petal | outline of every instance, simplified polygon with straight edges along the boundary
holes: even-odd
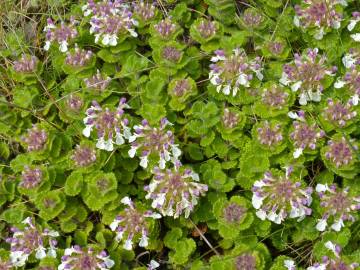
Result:
[[[106,146],[105,147],[105,142],[103,137],[99,138],[96,144],[96,147],[102,150],[104,150]]]
[[[147,247],[148,245],[148,238],[147,236],[143,234],[139,243],[139,246],[142,247]]]
[[[131,206],[132,205],[132,201],[131,200],[128,196],[125,196],[125,197],[121,199],[121,203],[123,203],[123,204]]]
[[[360,42],[360,33],[358,33],[350,35],[353,40],[357,42]]]
[[[132,243],[131,239],[127,239],[125,242],[124,247],[124,249],[128,250],[132,250]]]
[[[331,225],[331,227],[333,230],[338,232],[342,230],[341,229],[344,225],[343,221],[344,220],[340,219],[336,221]]]
[[[323,185],[325,184],[317,184],[316,189],[315,187],[316,192],[324,192],[328,190],[328,186],[327,184]]]
[[[327,225],[327,221],[325,219],[321,219],[319,220],[318,221],[318,222],[316,226],[316,229],[319,231],[324,231],[326,229]]]
[[[115,231],[118,226],[120,222],[118,220],[114,220],[109,226],[112,231]]]
[[[302,155],[303,151],[303,149],[302,148],[299,148],[295,149],[295,150],[293,154],[293,157],[296,159],[300,157]]]
[[[148,157],[146,156],[142,157],[140,157],[140,166],[144,168],[147,168],[148,164]]]
[[[334,87],[338,89],[344,87],[344,86],[346,83],[345,82],[341,80],[337,80],[334,85]]]
[[[68,45],[67,47],[68,43],[65,41],[63,41],[60,43],[59,50],[64,53],[65,52],[68,50]]]
[[[263,202],[263,198],[259,197],[255,194],[253,194],[252,199],[252,204],[255,209],[259,209],[261,206]]]
[[[120,145],[124,144],[125,142],[124,138],[123,138],[122,134],[118,133],[117,132],[116,137],[115,144]]]
[[[129,151],[128,152],[129,157],[133,158],[135,156],[137,149],[138,148],[131,147]]]
[[[299,81],[295,83],[291,86],[291,90],[294,92],[295,92],[301,87],[302,83],[303,82]]]
[[[91,132],[93,127],[92,125],[87,125],[82,132],[82,134],[86,137],[90,137]]]
[[[347,27],[348,30],[351,31],[353,30],[358,22],[358,20],[350,20],[350,22]]]
[[[44,50],[47,51],[50,49],[50,45],[51,45],[50,41],[46,41],[44,46]]]
[[[265,220],[266,218],[266,212],[261,209],[257,211],[256,212],[256,216],[262,220]]]

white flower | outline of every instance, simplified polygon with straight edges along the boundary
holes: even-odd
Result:
[[[353,57],[351,54],[346,54],[342,59],[343,64],[346,68],[350,68],[353,67],[356,62],[356,59],[354,58]]]
[[[90,137],[91,132],[93,127],[93,125],[88,125],[83,129],[82,134],[86,137]]]
[[[263,202],[263,199],[265,198],[259,197],[255,194],[253,194],[252,199],[252,204],[255,209],[259,209],[261,206]]]
[[[143,156],[141,157],[140,158],[140,166],[144,168],[147,168],[148,164],[148,156]]]
[[[44,259],[42,258],[46,257],[46,250],[43,246],[39,246],[36,250],[35,258],[36,257],[38,259]]]
[[[360,33],[358,33],[354,34],[350,35],[350,36],[354,41],[359,42],[360,42]]]
[[[135,156],[137,149],[138,148],[133,147],[132,146],[128,152],[129,157],[133,158]]]
[[[144,233],[144,231],[141,238],[141,239],[139,243],[139,246],[142,247],[147,247],[148,245],[148,238]]]
[[[317,184],[316,188],[316,192],[324,192],[328,190],[329,190],[328,186],[327,184],[323,185],[325,184]]]
[[[343,226],[344,228],[344,224],[342,219],[338,219],[340,220],[335,221],[331,226],[332,229],[338,232],[340,231]]]
[[[154,260],[152,260],[151,260],[149,265],[148,263],[148,270],[153,270],[159,267],[161,265],[159,263]]]
[[[126,204],[124,205],[132,206],[132,204],[131,199],[127,196],[121,199],[121,203]]]
[[[293,157],[296,159],[300,157],[302,155],[303,151],[303,149],[302,148],[299,148],[295,149],[295,150],[293,154]]]
[[[44,50],[47,51],[50,49],[50,45],[51,45],[50,41],[46,41],[44,46]]]
[[[68,49],[68,45],[67,41],[63,40],[65,41],[61,41],[60,43],[59,50],[64,53],[65,51],[66,53]]]
[[[132,240],[131,239],[127,239],[125,242],[124,247],[124,249],[128,250],[132,250]]]
[[[289,270],[293,270],[297,269],[295,267],[295,262],[292,260],[285,260],[284,262],[284,266]]]
[[[260,209],[261,210],[256,211],[256,216],[262,220],[265,220],[266,218],[266,212],[264,210]]]
[[[334,85],[335,88],[340,89],[338,88],[343,88],[346,83],[346,82],[341,80],[337,80]]]
[[[322,232],[323,231],[326,229],[327,225],[327,220],[325,219],[320,219],[317,224],[316,227],[317,230]]]
[[[303,82],[299,81],[295,83],[291,86],[291,90],[294,92],[295,92],[301,87],[302,83]]]

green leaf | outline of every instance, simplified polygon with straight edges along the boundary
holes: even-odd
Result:
[[[74,196],[78,195],[81,191],[83,186],[83,176],[81,172],[82,171],[74,171],[67,177],[65,185],[65,194],[69,196]]]

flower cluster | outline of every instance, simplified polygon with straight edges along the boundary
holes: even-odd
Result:
[[[277,176],[269,171],[265,173],[263,179],[254,183],[252,190],[253,192],[252,203],[255,209],[257,209],[256,215],[262,220],[267,219],[280,225],[283,220],[289,216],[291,218],[298,218],[298,221],[302,220],[305,216],[310,215],[312,211],[309,207],[312,201],[311,195],[313,189],[309,187],[305,189],[300,187],[302,186],[301,182],[295,182],[289,179],[290,167],[285,176]]]
[[[128,152],[129,156],[133,158],[137,152],[140,152],[140,164],[143,168],[147,168],[149,160],[148,159],[150,155],[158,156],[159,160],[159,167],[164,170],[166,162],[170,161],[175,162],[181,154],[181,150],[179,149],[177,144],[175,144],[173,132],[165,128],[169,125],[173,125],[165,118],[161,119],[159,127],[151,127],[147,120],[143,120],[141,124],[134,126],[135,133],[129,137],[129,141],[131,144],[131,148]]]
[[[156,9],[153,3],[143,2],[145,1],[141,0],[139,1],[133,3],[132,2],[134,15],[136,15],[142,20],[145,22],[148,21],[153,18],[156,14]]]
[[[169,61],[172,62],[176,63],[177,62],[181,59],[182,55],[182,51],[173,46],[164,46],[162,50],[161,55],[164,59]]]
[[[302,105],[306,105],[308,101],[315,101],[317,102],[321,100],[321,93],[324,88],[321,81],[325,78],[326,74],[327,75],[332,77],[337,69],[336,67],[328,68],[325,64],[327,60],[325,56],[319,56],[317,48],[313,49],[308,49],[307,53],[302,56],[298,54],[294,54],[294,63],[290,64],[285,64],[283,68],[282,78],[280,79],[280,83],[287,85],[291,85],[291,90],[295,92],[300,90],[300,96],[299,103]]]
[[[173,36],[178,29],[178,28],[177,24],[173,23],[171,19],[172,18],[164,18],[166,19],[162,20],[153,26],[159,36],[163,39],[168,39]]]
[[[234,202],[230,202],[223,210],[223,218],[229,223],[238,223],[242,218],[245,213],[246,213],[247,209],[244,207]]]
[[[351,103],[354,105],[358,105],[360,98],[360,71],[354,68],[351,68],[345,75],[342,81],[340,78],[334,85],[335,88],[342,88],[346,86],[352,96],[351,97]]]
[[[342,19],[342,15],[337,12],[336,5],[340,2],[337,0],[323,0],[319,1],[315,0],[303,0],[304,6],[295,5],[295,10],[296,14],[294,18],[294,23],[297,27],[310,28],[315,28],[316,30],[314,38],[318,40],[321,40],[326,32],[329,28],[338,29],[340,28]]]
[[[118,106],[116,110],[112,111],[107,107],[104,109],[95,101],[92,102],[92,106],[86,111],[86,116],[83,121],[86,126],[83,132],[83,136],[90,137],[91,132],[94,128],[96,129],[98,138],[97,142],[96,147],[107,151],[113,151],[113,144],[121,145],[125,142],[124,138],[129,139],[131,134],[128,126],[128,119],[124,117],[124,109],[129,108],[129,107],[126,103],[126,98],[121,98]],[[115,141],[113,140],[115,137]]]
[[[279,86],[275,84],[273,84],[273,85],[263,91],[261,98],[262,103],[270,107],[273,107],[277,109],[281,109],[285,107],[287,105],[287,101],[290,94],[285,91]]]
[[[42,182],[43,178],[43,173],[41,169],[39,168],[33,168],[33,169],[28,166],[25,166],[21,176],[21,181],[18,185],[26,189],[31,189],[36,187]]]
[[[318,127],[316,123],[308,123],[305,118],[305,112],[300,110],[297,114],[292,112],[288,114],[291,118],[296,119],[293,123],[293,131],[289,134],[290,139],[293,143],[295,149],[293,154],[294,158],[298,158],[302,154],[305,149],[315,150],[317,145],[316,145],[319,140],[325,136],[325,132]]]
[[[354,158],[354,153],[346,139],[346,138],[342,137],[340,138],[336,138],[328,141],[328,145],[326,148],[325,154],[325,158],[335,165],[337,168],[345,166],[351,164]]]
[[[161,214],[165,216],[172,216],[177,219],[184,212],[186,219],[197,204],[199,197],[205,194],[208,189],[207,185],[198,183],[199,179],[198,175],[190,169],[181,166],[180,162],[177,162],[172,169],[162,170],[156,166],[153,171],[154,176],[149,185],[144,188],[147,192],[146,199],[152,199],[152,207],[160,211]]]
[[[348,68],[354,68],[358,65],[360,65],[360,49],[356,48],[350,48],[348,53],[344,55],[343,59],[342,57],[342,62],[345,67]]]
[[[84,79],[84,82],[87,88],[95,90],[101,93],[102,92],[106,89],[109,84],[111,80],[110,77],[105,77],[105,76],[101,74],[99,70],[97,70],[97,73],[92,76],[92,77]]]
[[[320,203],[322,215],[322,218],[318,220],[317,224],[316,229],[320,231],[324,231],[328,225],[328,221],[330,218],[332,223],[331,228],[336,231],[340,231],[344,225],[344,221],[349,221],[354,222],[355,218],[353,214],[360,209],[360,196],[351,196],[349,193],[349,188],[341,189],[337,188],[335,184],[330,185],[324,184],[317,184],[316,191],[320,198]]]
[[[81,67],[85,66],[89,63],[93,56],[93,52],[89,50],[82,49],[80,48],[76,45],[74,51],[72,52],[67,52],[65,60],[65,63],[68,65],[76,67]]]
[[[37,259],[42,259],[48,256],[52,257],[56,257],[56,248],[57,242],[54,238],[59,236],[58,232],[46,229],[42,231],[37,228],[33,222],[32,218],[28,217],[21,223],[25,224],[25,228],[22,230],[16,227],[10,228],[14,235],[10,238],[6,238],[6,242],[10,244],[11,248],[10,259],[12,265],[16,267],[20,267],[24,266],[30,255],[34,254]]]
[[[231,55],[226,54],[224,50],[219,50],[215,51],[215,56],[211,58],[212,63],[210,66],[210,70],[209,77],[211,84],[216,85],[216,92],[222,92],[226,95],[230,95],[231,91],[233,96],[236,96],[240,86],[250,87],[250,82],[253,78],[253,73],[255,73],[258,79],[261,80],[263,79],[261,62],[259,56],[252,60],[249,59],[244,50],[240,49],[234,49]]]
[[[355,27],[360,20],[360,12],[357,11],[352,13],[352,18],[349,23],[347,27],[347,29],[351,32]],[[354,41],[359,42],[360,42],[360,33],[354,33],[356,34],[351,34],[350,36]]]
[[[264,17],[257,9],[253,8],[249,8],[245,10],[241,18],[242,21],[245,26],[249,28],[255,28],[259,27],[264,20]]]
[[[16,72],[23,73],[30,73],[35,71],[37,67],[38,62],[38,58],[36,56],[32,56],[23,54],[19,60],[15,61],[14,60],[13,67]]]
[[[270,147],[279,144],[283,139],[282,131],[281,126],[280,124],[273,124],[268,121],[264,121],[257,129],[257,138],[260,143],[260,144],[265,145]]]
[[[137,21],[132,18],[132,13],[128,4],[121,0],[104,0],[96,3],[92,0],[89,0],[82,8],[85,17],[91,15],[90,22],[90,33],[95,35],[95,43],[99,43],[99,40],[105,46],[116,46],[118,43],[119,35],[124,35],[129,32],[132,36],[137,37],[137,33],[134,31],[133,27],[137,25]]]
[[[79,246],[76,245],[72,247],[65,249],[64,255],[61,259],[61,263],[58,267],[58,270],[62,270],[93,269],[99,269],[104,270],[111,269],[115,264],[113,260],[112,261],[105,251],[98,252],[97,254],[93,248],[85,248],[83,249]]]
[[[81,109],[83,105],[83,101],[81,97],[77,95],[71,94],[66,100],[66,106],[72,111],[77,112]]]
[[[129,250],[133,250],[133,240],[140,243],[139,244],[140,247],[148,247],[149,223],[149,219],[158,219],[162,216],[150,210],[144,211],[136,207],[129,197],[125,197],[120,201],[124,204],[128,206],[120,213],[110,225],[111,230],[116,232],[116,241],[121,241],[126,238],[124,245],[124,249]]]
[[[77,166],[81,167],[85,167],[90,165],[96,161],[96,151],[90,147],[85,145],[76,145],[76,147],[71,157],[71,158]]]
[[[5,261],[0,258],[0,270],[8,270],[13,269],[13,267],[10,261]]]
[[[199,24],[197,26],[197,30],[201,36],[202,38],[207,39],[215,35],[217,30],[215,22],[206,20],[201,20]]]
[[[48,138],[48,135],[46,131],[42,129],[40,129],[37,125],[33,125],[32,129],[28,129],[28,133],[24,136],[23,135],[22,139],[27,146],[27,150],[30,151],[38,151],[43,149],[44,148]]]
[[[324,118],[328,121],[336,126],[343,127],[347,125],[350,120],[354,118],[357,114],[357,113],[354,109],[354,105],[351,99],[344,106],[341,101],[329,98],[327,101],[327,106],[324,108],[323,113]]]
[[[358,266],[359,268],[359,263],[354,263],[348,264],[346,263],[342,260],[340,255],[341,251],[341,247],[340,246],[335,244],[330,241],[329,241],[325,243],[325,247],[330,250],[334,253],[335,257],[329,258],[328,256],[324,256],[321,263],[316,263],[312,266],[308,267],[307,270],[337,270],[350,270],[357,269]]]
[[[235,258],[235,269],[238,270],[255,270],[256,268],[256,260],[254,256],[249,253],[245,253],[240,255]]]
[[[238,113],[235,112],[230,110],[227,108],[225,108],[223,112],[223,114],[221,118],[222,123],[224,127],[228,129],[232,129],[236,127],[238,125],[239,121],[239,117]]]
[[[75,26],[78,22],[73,18],[70,19],[70,23],[66,25],[63,21],[59,26],[56,26],[51,18],[48,18],[47,23],[47,24],[44,29],[46,33],[46,40],[44,48],[46,51],[49,50],[52,43],[55,42],[59,45],[59,49],[61,52],[65,52],[68,50],[68,46],[71,41],[72,40],[77,37],[78,33]]]
[[[177,81],[173,89],[173,94],[178,97],[182,97],[183,96],[190,90],[191,90],[191,86],[189,80],[187,79],[181,79]]]

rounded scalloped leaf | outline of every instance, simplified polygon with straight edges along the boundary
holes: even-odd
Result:
[[[64,210],[66,203],[66,197],[64,193],[59,190],[53,190],[43,194],[39,195],[36,199],[35,202],[35,206],[39,209],[39,213],[40,217],[47,221],[52,220],[56,217]]]

